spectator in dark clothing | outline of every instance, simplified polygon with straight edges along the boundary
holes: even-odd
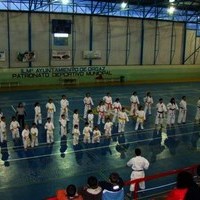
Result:
[[[81,192],[83,199],[84,200],[101,200],[102,198],[102,188],[98,185],[98,181],[96,177],[92,176],[91,175],[88,179],[87,183],[87,187],[84,188]]]

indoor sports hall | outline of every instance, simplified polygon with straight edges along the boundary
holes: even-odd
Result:
[[[108,180],[109,176],[112,172],[118,173],[124,182],[124,199],[164,200],[170,190],[176,186],[176,175],[183,170],[191,171],[195,178],[198,177],[197,167],[200,163],[200,143],[199,139],[200,129],[200,21],[200,2],[196,0],[191,1],[183,0],[125,0],[100,1],[96,0],[85,1],[76,0],[0,0],[0,101],[0,147],[1,151],[0,170],[0,199],[16,200],[57,200],[56,192],[72,184],[80,189],[87,185],[87,178],[94,175],[100,181]],[[135,148],[140,148],[143,156],[149,161],[149,166],[145,173],[146,188],[142,189],[137,187],[140,180],[135,180],[136,185],[133,194],[129,193],[131,169],[126,163],[135,155]],[[76,111],[79,116],[78,127],[81,133],[76,141],[74,135],[74,115]],[[34,121],[39,135],[29,134],[24,136],[26,128],[31,132]],[[111,135],[106,135],[105,123],[108,119],[112,122],[111,129]],[[20,122],[16,132],[10,127],[15,118]],[[89,138],[85,138],[84,131],[88,121],[90,129]],[[48,119],[53,123],[52,135],[48,135]],[[94,134],[94,129],[98,129],[101,135],[97,141],[93,138]],[[112,104],[106,108],[106,96],[112,97]],[[63,97],[68,103],[63,112],[61,104]],[[137,112],[148,108],[141,120]],[[166,108],[160,111],[158,107],[161,100]],[[177,107],[170,108],[173,97]],[[173,122],[169,121],[169,112],[173,113]],[[92,99],[92,103],[84,102],[88,96]],[[40,113],[36,115],[36,105],[40,106]],[[53,108],[48,106],[51,100],[55,104]],[[146,101],[146,96],[153,99],[151,103]],[[126,120],[121,117],[122,109],[126,116]],[[187,117],[180,121],[180,113]],[[94,117],[93,121],[88,119],[90,113]],[[134,94],[138,98],[138,102],[133,101]],[[98,110],[103,103],[105,110]],[[183,108],[182,101],[186,102],[187,107]],[[116,107],[116,102],[121,104],[120,108]],[[125,128],[120,127],[123,120]],[[99,121],[99,116],[106,118]],[[137,121],[141,122],[137,128]],[[61,125],[64,119],[65,126]],[[85,110],[90,103],[89,109]]]

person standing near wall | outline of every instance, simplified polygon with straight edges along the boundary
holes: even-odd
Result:
[[[136,156],[132,158],[127,162],[127,166],[132,168],[133,172],[132,170],[131,177],[130,175],[131,180],[139,179],[140,178],[144,178],[145,176],[144,170],[147,170],[149,167],[149,161],[145,158],[141,156],[141,149],[137,148],[135,150],[135,154]],[[128,193],[128,196],[132,196],[132,194],[135,189],[135,184],[131,184],[130,187],[130,193]],[[139,183],[139,185],[140,189],[144,190],[145,188],[145,182],[143,181]]]
[[[187,107],[186,96],[183,96],[182,99],[179,104],[179,111],[178,120],[178,124],[182,124],[181,123],[185,124],[186,122]]]

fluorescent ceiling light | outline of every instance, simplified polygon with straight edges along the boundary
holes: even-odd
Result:
[[[127,7],[127,3],[126,2],[122,2],[121,5],[121,9],[125,9]]]
[[[174,3],[176,1],[174,0],[169,0],[169,3]]]
[[[59,37],[66,38],[70,35],[67,33],[54,33],[54,37]]]
[[[167,11],[171,16],[175,11],[176,10],[175,7],[171,6],[167,9]]]
[[[70,3],[70,0],[61,0],[62,4],[66,5]]]

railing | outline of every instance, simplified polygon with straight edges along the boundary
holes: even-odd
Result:
[[[134,200],[138,200],[138,193],[139,187],[139,183],[143,181],[149,181],[161,178],[166,177],[180,173],[182,171],[189,171],[194,175],[196,173],[197,167],[200,165],[194,165],[184,168],[180,169],[172,170],[165,172],[149,176],[147,176],[143,178],[132,180],[130,180],[126,182],[125,183],[126,186],[133,184],[135,184],[135,190],[134,188],[133,198]]]

